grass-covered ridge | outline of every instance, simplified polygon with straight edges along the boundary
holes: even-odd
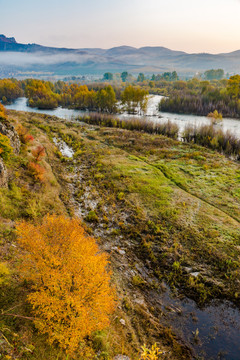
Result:
[[[114,273],[114,282],[118,288],[119,304],[110,329],[89,339],[89,343],[96,352],[100,351],[102,359],[111,359],[117,354],[127,354],[132,359],[139,359],[138,352],[141,344],[158,341],[170,359],[189,359],[189,352],[179,344],[172,331],[162,325],[164,317],[149,301],[160,293],[163,280],[202,304],[212,298],[221,297],[231,299],[239,306],[240,286],[239,260],[240,230],[240,170],[238,164],[210,150],[191,144],[187,144],[159,135],[113,128],[103,128],[75,123],[66,123],[56,118],[37,114],[10,112],[9,118],[13,124],[21,123],[34,138],[34,142],[22,146],[20,154],[11,158],[7,164],[11,176],[8,189],[1,189],[1,262],[5,262],[13,275],[8,286],[2,287],[1,307],[4,311],[18,305],[12,312],[25,317],[32,315],[24,300],[28,290],[19,280],[14,271],[17,254],[14,229],[15,221],[22,218],[37,222],[47,213],[55,213],[82,216],[87,231],[97,237],[101,248],[109,253]],[[17,351],[8,346],[5,351],[19,359],[66,359],[57,347],[47,347],[44,337],[38,335],[28,319],[1,316],[2,330],[9,327],[9,332],[3,332],[10,344],[17,342]],[[40,144],[44,146],[47,154],[40,164],[45,170],[45,178],[43,182],[36,181],[28,166],[28,162],[32,160],[32,149]],[[64,157],[54,143],[53,138],[63,141],[75,151],[73,158]],[[31,344],[35,347],[31,352],[25,349]],[[192,276],[191,272],[200,273],[197,277]],[[125,319],[125,326],[121,324],[120,319]]]

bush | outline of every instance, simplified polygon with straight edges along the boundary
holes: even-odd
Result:
[[[10,275],[10,272],[8,268],[5,263],[0,263],[0,286],[7,283],[9,279]]]
[[[32,154],[34,158],[35,161],[38,162],[42,160],[44,158],[45,154],[45,149],[42,145],[38,145],[35,149],[32,150]]]
[[[28,169],[29,169],[31,174],[34,178],[37,181],[44,182],[45,178],[45,169],[40,165],[36,163],[32,162],[31,161],[28,165]]]
[[[161,358],[161,356],[163,353],[159,348],[157,344],[155,343],[150,349],[145,346],[147,345],[142,346],[142,351],[140,360],[157,360]]]
[[[193,142],[200,145],[210,148],[224,154],[234,156],[238,161],[240,158],[240,140],[234,135],[228,131],[225,134],[221,129],[217,129],[212,125],[203,125],[198,127],[190,126],[186,126],[184,131],[182,137],[185,142]]]
[[[12,152],[12,148],[10,144],[10,139],[6,136],[0,133],[0,156],[5,160],[7,160],[11,154]]]
[[[4,106],[0,103],[0,118],[1,120],[5,120],[7,117],[6,110]]]
[[[33,136],[29,134],[26,128],[21,125],[18,125],[18,127],[16,129],[19,136],[20,140],[23,144],[27,144],[32,141],[34,140]]]

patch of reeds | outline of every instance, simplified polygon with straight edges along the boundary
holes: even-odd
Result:
[[[116,117],[109,115],[98,113],[92,113],[77,119],[91,125],[95,125],[107,127],[111,127],[129,130],[133,130],[140,131],[152,134],[164,135],[171,138],[177,139],[179,132],[179,128],[177,124],[175,124],[168,120],[167,122],[160,123],[156,123],[143,118],[136,118],[120,119]]]
[[[212,149],[229,156],[233,156],[235,159],[240,160],[240,140],[233,134],[229,131],[225,132],[221,129],[216,129],[213,125],[209,125],[195,126],[187,125],[184,130],[183,135],[182,133],[182,138],[184,142],[192,142]]]

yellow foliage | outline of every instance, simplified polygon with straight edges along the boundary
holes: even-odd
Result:
[[[113,312],[115,294],[110,285],[110,273],[108,269],[108,260],[106,255],[100,251],[94,239],[86,235],[79,219],[68,219],[62,216],[53,216],[47,215],[41,225],[33,225],[24,221],[17,225],[18,241],[22,250],[20,270],[21,276],[31,282],[34,291],[27,297],[33,307],[36,318],[35,324],[42,333],[48,334],[50,343],[57,341],[61,347],[71,353],[76,350],[80,342],[94,331],[101,330],[109,325],[109,315]]]
[[[158,347],[156,343],[153,345],[152,345],[151,349],[148,349],[145,344],[141,347],[142,349],[141,357],[140,360],[156,360],[160,359],[160,357],[163,353]]]
[[[4,106],[0,103],[0,119],[6,119],[7,117],[6,110]]]
[[[219,114],[217,110],[214,110],[214,112],[210,112],[207,116],[209,118],[210,118],[213,124],[217,124],[222,122],[222,115],[220,112]]]
[[[10,275],[9,269],[7,267],[5,263],[0,263],[0,286],[8,282]]]

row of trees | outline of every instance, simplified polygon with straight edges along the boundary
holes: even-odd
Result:
[[[106,81],[120,80],[123,82],[132,82],[136,81],[139,82],[143,82],[148,79],[147,78],[144,73],[140,73],[138,74],[137,79],[133,77],[134,76],[126,71],[125,71],[120,74],[114,74],[110,72],[106,72],[103,76],[103,80]],[[176,71],[172,71],[174,72],[165,72],[162,74],[156,74],[158,75],[153,74],[151,78],[152,81],[166,80],[167,81],[176,81],[179,79],[178,75]]]
[[[53,83],[30,79],[25,81],[25,95],[28,99],[29,106],[47,109],[55,108],[59,106],[68,107],[84,110],[99,111],[109,113],[115,113],[117,110],[117,102],[116,95],[113,88],[109,85],[96,91],[92,89],[90,90],[86,85],[70,84],[72,85],[62,82]]]
[[[199,77],[206,80],[219,80],[223,79],[225,74],[223,69],[211,69],[206,71],[202,74],[199,74]],[[134,77],[126,71],[125,71],[120,74],[114,74],[110,72],[106,72],[103,76],[103,80],[106,81],[111,81],[115,79],[120,79],[124,82],[131,80]],[[172,71],[174,72],[165,72],[161,74],[153,74],[150,80],[153,81],[158,81],[162,80],[169,81],[175,81],[179,80],[179,77],[176,71]],[[146,77],[144,73],[139,73],[137,77],[137,82],[142,82],[145,80],[149,79],[149,77]]]
[[[147,99],[148,91],[135,86],[130,85],[121,91],[122,90],[115,90],[111,85],[95,86],[80,85],[75,83],[71,84],[60,81],[54,83],[47,81],[33,79],[29,79],[22,81],[17,81],[13,79],[0,80],[0,98],[7,101],[11,101],[20,96],[26,96],[28,99],[28,105],[31,107],[36,107],[42,109],[52,109],[59,106],[92,111],[103,112],[111,114],[116,113],[121,110],[127,111],[129,113],[145,112],[147,108]],[[120,108],[116,105],[121,104]]]

